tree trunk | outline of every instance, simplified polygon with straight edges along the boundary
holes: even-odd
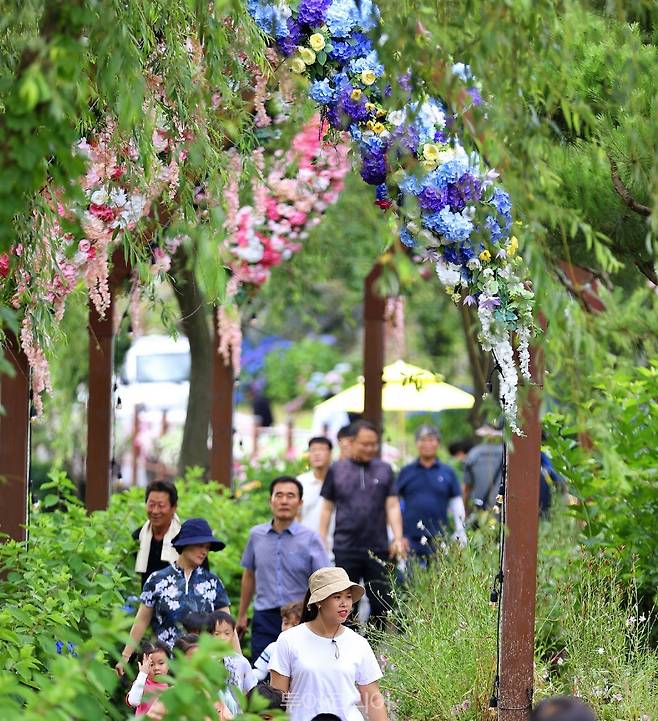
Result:
[[[189,267],[187,254],[181,248],[174,256],[172,264],[172,285],[181,313],[182,328],[189,341],[191,361],[188,405],[178,466],[178,472],[182,475],[189,466],[198,466],[207,470],[209,465],[208,439],[212,398],[210,392],[212,376],[213,337],[210,331],[207,303],[196,282],[193,269]]]

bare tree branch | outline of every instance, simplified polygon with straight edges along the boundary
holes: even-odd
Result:
[[[652,209],[633,198],[629,190],[620,177],[617,164],[610,155],[608,155],[611,171],[611,175],[614,188],[617,193],[626,205],[637,214],[647,217],[651,215]]]

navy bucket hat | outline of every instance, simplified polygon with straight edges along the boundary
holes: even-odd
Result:
[[[211,544],[210,551],[220,551],[227,545],[214,536],[211,528],[207,521],[203,518],[193,518],[187,520],[183,523],[179,532],[172,540],[172,544],[177,551],[187,546],[209,543]]]

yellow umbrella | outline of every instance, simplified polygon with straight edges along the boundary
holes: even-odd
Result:
[[[384,411],[419,411],[436,412],[449,409],[470,409],[474,403],[474,396],[452,385],[439,380],[436,374],[400,360],[384,368],[383,374],[384,384],[382,398],[382,407]],[[328,411],[342,410],[349,412],[362,413],[364,405],[364,383],[362,379],[358,384],[344,390],[315,407]]]

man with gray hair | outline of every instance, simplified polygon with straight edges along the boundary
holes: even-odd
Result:
[[[403,506],[403,519],[404,535],[409,541],[411,549],[417,556],[428,556],[436,550],[435,541],[445,537],[449,527],[448,516],[452,517],[454,529],[451,538],[466,546],[466,535],[464,529],[465,514],[461,488],[454,470],[449,466],[440,462],[437,456],[440,440],[438,430],[432,426],[424,425],[418,428],[415,435],[418,452],[418,459],[401,470],[398,480],[398,490]]]

